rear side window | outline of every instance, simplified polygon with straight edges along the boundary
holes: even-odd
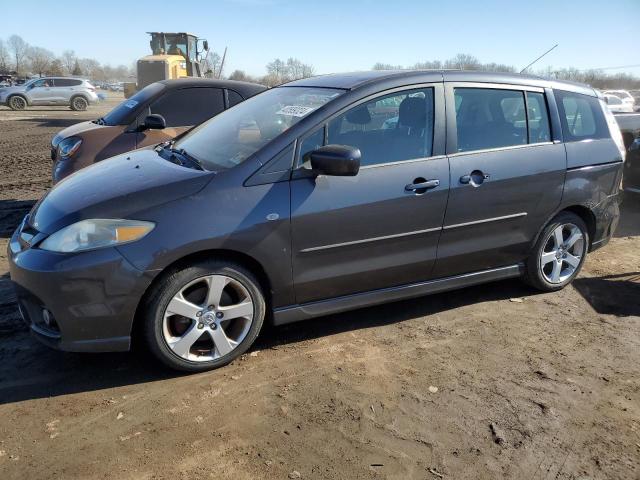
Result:
[[[607,138],[609,136],[607,124],[599,100],[595,97],[565,91],[555,90],[555,95],[558,100],[558,106],[560,114],[564,138],[567,142],[591,139]]]
[[[533,144],[536,143],[550,142],[551,140],[550,128],[548,110],[544,94],[533,92],[526,92],[528,113],[529,143]]]
[[[167,127],[190,126],[197,125],[216,115],[224,110],[223,90],[216,88],[184,88],[170,91],[161,97],[150,106],[150,114],[159,114],[163,116],[166,122]]]
[[[56,78],[55,81],[55,86],[58,87],[65,87],[78,86],[82,84],[82,80],[65,78]]]
[[[514,90],[473,88],[454,88],[456,111],[457,139],[458,152],[497,148],[527,144],[527,128],[524,91]]]

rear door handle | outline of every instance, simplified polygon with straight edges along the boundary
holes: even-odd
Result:
[[[490,175],[483,172],[479,170],[474,170],[469,174],[461,176],[459,180],[461,184],[471,184],[474,186],[479,186],[485,181],[490,179]]]
[[[417,181],[421,179],[417,179],[413,181],[419,183],[411,183],[405,186],[405,191],[418,191],[420,190],[425,191],[429,189],[437,187],[440,185],[440,181],[436,179],[422,181]]]

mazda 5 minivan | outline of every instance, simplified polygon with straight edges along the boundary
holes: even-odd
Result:
[[[109,159],[81,171],[59,183],[30,211],[9,242],[9,261],[22,315],[37,338],[61,350],[90,352],[126,350],[138,338],[164,363],[174,368],[197,372],[228,363],[251,347],[266,320],[276,325],[501,279],[520,277],[543,292],[562,289],[577,276],[588,252],[605,245],[616,228],[624,149],[618,126],[598,93],[586,86],[524,76],[455,71],[401,72],[380,71],[323,76],[300,80],[263,92],[207,121],[179,139]]]

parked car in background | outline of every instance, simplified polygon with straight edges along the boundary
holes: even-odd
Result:
[[[634,114],[619,114],[615,116],[623,136],[624,143],[627,150],[627,155],[624,167],[623,182],[624,191],[640,194],[640,113]]]
[[[624,102],[630,104],[634,107],[635,99],[628,90],[619,90],[606,90],[601,93],[604,95],[613,95],[618,97]]]
[[[496,280],[521,277],[540,291],[561,290],[577,276],[589,252],[608,243],[619,220],[619,189],[625,152],[618,126],[598,94],[587,86],[518,75],[460,71],[398,72],[376,71],[306,78],[265,91],[203,123],[174,142],[137,150],[87,168],[55,186],[31,211],[10,239],[8,258],[20,310],[35,336],[50,346],[71,351],[126,351],[136,335],[169,367],[196,372],[224,365],[245,352],[253,343],[267,318],[277,325]]]
[[[632,103],[626,102],[619,97],[615,95],[611,94],[603,94],[604,98],[607,105],[610,111],[614,113],[634,113],[634,107]]]
[[[96,120],[78,123],[63,130],[54,136],[51,143],[51,157],[54,162],[53,169],[53,183],[57,182],[80,169],[121,153],[170,140],[194,126],[216,115],[226,109],[264,90],[265,86],[244,82],[184,78],[158,82],[148,86],[120,104],[103,117]]]
[[[0,104],[8,106],[14,110],[23,110],[29,106],[56,105],[69,105],[73,110],[80,111],[85,110],[90,105],[96,103],[99,99],[94,86],[86,80],[67,77],[44,77],[31,80],[19,86],[0,88]]]

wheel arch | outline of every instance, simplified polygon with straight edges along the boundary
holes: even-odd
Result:
[[[584,205],[577,204],[575,205],[563,206],[553,213],[540,227],[536,235],[531,244],[531,249],[535,246],[541,234],[550,221],[562,212],[570,212],[581,218],[585,223],[587,227],[589,236],[589,243],[587,252],[591,250],[592,243],[596,232],[596,217],[592,210]]]
[[[211,249],[196,252],[189,254],[174,261],[161,270],[152,280],[139,300],[137,305],[132,324],[131,331],[132,342],[136,342],[140,337],[140,332],[142,325],[142,313],[147,300],[154,290],[159,282],[165,277],[175,271],[197,262],[215,259],[229,261],[240,265],[247,269],[256,276],[265,295],[266,309],[267,320],[271,321],[271,299],[272,295],[271,282],[266,272],[261,264],[254,258],[244,253],[238,251],[227,249]]]
[[[9,105],[10,99],[17,96],[23,98],[27,104],[27,106],[31,106],[31,102],[28,97],[28,96],[22,93],[18,92],[17,93],[13,93],[8,95],[6,100],[6,104]]]

